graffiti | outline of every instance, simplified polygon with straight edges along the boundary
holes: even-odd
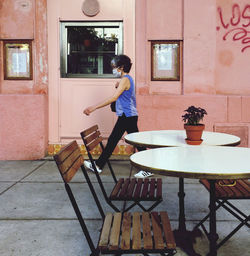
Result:
[[[226,40],[230,38],[229,35],[232,36],[230,40],[236,41],[240,41],[243,46],[240,52],[244,52],[247,48],[250,48],[250,35],[249,37],[250,32],[246,28],[250,26],[250,5],[246,5],[242,12],[240,7],[237,3],[232,6],[232,13],[230,18],[227,22],[223,16],[222,9],[221,7],[218,7],[218,11],[220,22],[222,26],[226,31],[223,37],[223,40]],[[217,31],[219,31],[221,26],[217,26]]]

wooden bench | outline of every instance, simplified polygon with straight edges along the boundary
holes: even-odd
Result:
[[[91,182],[88,184],[92,190],[92,194],[95,198],[97,206],[104,221],[102,227],[98,244],[95,246],[82,216],[83,209],[80,210],[77,202],[70,186],[70,182],[78,170],[82,170],[86,180],[90,180],[87,172],[83,165],[84,161],[76,141],[73,141],[66,146],[59,152],[54,157],[55,160],[65,185],[65,187],[82,229],[89,245],[91,252],[91,256],[96,256],[102,254],[113,254],[117,255],[128,254],[133,254],[140,253],[144,255],[148,255],[148,253],[164,255],[174,255],[176,252],[176,246],[173,234],[167,212],[154,212],[150,213],[146,212],[136,212],[132,213],[126,212],[107,213],[107,215],[104,215],[101,205]]]
[[[137,204],[143,211],[150,211],[154,209],[162,200],[162,179],[148,178],[144,179],[128,178],[121,178],[117,180],[113,169],[109,160],[107,162],[110,172],[115,184],[109,196],[106,191],[101,177],[97,171],[95,167],[94,161],[91,153],[96,146],[100,145],[102,151],[104,148],[101,135],[97,125],[95,125],[81,132],[81,136],[87,151],[89,159],[91,163],[95,170],[95,174],[105,199],[108,204],[116,211],[120,211],[113,202],[116,201],[124,201],[131,202],[131,204],[124,208],[122,211],[128,211]],[[149,201],[153,202],[149,208],[145,208],[142,204],[143,201]]]

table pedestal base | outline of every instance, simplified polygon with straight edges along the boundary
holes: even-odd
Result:
[[[192,231],[182,230],[173,230],[176,243],[176,245],[182,249],[187,255],[192,256],[201,256],[200,254],[196,253],[193,247],[194,242],[195,244],[195,239],[202,236],[202,232],[199,230],[197,229]]]
[[[184,187],[184,180],[183,178],[179,178],[179,191],[178,195],[179,199],[179,225],[178,229],[173,231],[177,247],[178,246],[179,247],[190,256],[200,256],[200,254],[197,254],[194,250],[193,245],[195,242],[196,237],[200,237],[202,236],[202,232],[198,229],[191,231],[186,231],[185,215],[184,196],[185,198]]]

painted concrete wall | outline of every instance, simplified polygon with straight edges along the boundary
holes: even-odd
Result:
[[[1,143],[0,160],[10,160],[36,159],[43,158],[47,151],[48,143],[48,100],[47,96],[48,88],[48,68],[47,45],[47,15],[46,0],[0,0],[0,45],[1,49],[0,64],[0,139]],[[3,71],[3,41],[12,39],[31,39],[33,51],[33,80],[4,80]]]
[[[250,8],[249,1],[245,0],[234,1],[230,0],[211,0],[207,1],[193,0],[186,1],[182,0],[160,0],[156,2],[152,0],[145,1],[139,0],[136,3],[136,73],[137,95],[140,118],[140,130],[165,129],[183,129],[183,124],[181,117],[184,109],[191,105],[201,106],[207,110],[208,114],[204,120],[207,130],[232,133],[241,137],[243,146],[249,146],[250,108],[250,74],[249,69],[250,45],[250,38],[246,31],[250,29]],[[158,39],[167,40],[183,40],[183,76],[180,82],[173,82],[165,81],[157,82],[150,79],[150,41]]]
[[[82,0],[67,1],[63,0],[0,0],[0,7],[0,122],[0,136],[1,142],[0,159],[35,159],[42,158],[46,153],[48,146],[48,142],[58,144],[64,143],[73,138],[78,138],[79,129],[83,129],[93,123],[97,123],[101,120],[102,132],[108,136],[115,118],[108,109],[101,111],[91,119],[81,116],[81,111],[87,104],[86,100],[95,100],[96,94],[106,95],[111,89],[113,80],[70,80],[60,79],[59,70],[59,20],[124,20],[125,53],[131,56],[134,64],[132,72],[136,80],[140,130],[167,129],[183,129],[183,124],[181,118],[184,109],[193,104],[205,108],[208,113],[204,120],[207,130],[232,133],[241,136],[243,146],[249,146],[250,108],[250,75],[248,62],[250,55],[250,38],[247,32],[250,26],[250,6],[248,0],[210,0],[206,1],[198,0],[146,0],[99,0],[102,9],[97,16],[90,18],[84,16],[81,10]],[[183,40],[183,56],[182,75],[180,81],[151,81],[150,57],[150,40]],[[33,51],[33,62],[34,78],[30,81],[8,81],[3,79],[3,39],[32,39]],[[68,91],[75,97],[72,105],[67,96]],[[75,113],[72,120],[67,116],[71,113]],[[88,95],[83,99],[78,92]],[[50,58],[46,57],[48,48]],[[71,83],[73,90],[68,90]]]

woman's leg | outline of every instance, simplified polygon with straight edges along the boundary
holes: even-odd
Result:
[[[138,116],[133,116],[135,117],[131,117],[127,118],[126,127],[127,134],[128,133],[139,132],[137,124],[138,118]],[[140,171],[134,175],[137,178],[145,178],[149,177],[153,175],[153,173],[141,170],[142,171]],[[142,151],[147,149],[144,147],[136,147],[138,151]]]
[[[129,117],[127,118],[126,127],[126,131],[129,135],[129,133],[139,132],[137,124],[138,120],[138,116],[132,116],[134,117]],[[144,147],[136,147],[138,151],[142,151],[147,149]]]
[[[115,148],[125,131],[125,124],[124,126],[126,116],[120,116],[122,117],[118,117],[118,119],[108,139],[107,144],[101,154],[97,161],[95,162],[97,166],[101,169],[103,168],[106,162],[109,158],[113,152]]]

